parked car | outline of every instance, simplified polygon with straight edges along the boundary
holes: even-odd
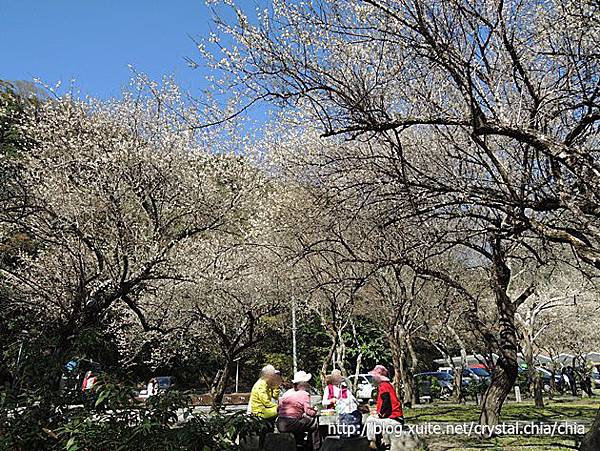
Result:
[[[543,386],[545,391],[550,391],[552,378],[552,372],[545,368],[539,367],[536,368],[543,382]],[[562,376],[560,374],[556,374],[555,373],[554,378],[555,383],[559,383],[560,380]]]
[[[477,382],[487,382],[491,377],[490,372],[481,365],[474,365],[463,369],[462,380],[463,387],[469,384],[474,381]],[[442,367],[437,372],[450,374],[453,378],[454,374],[454,369],[447,367]]]
[[[472,366],[463,370],[463,378],[467,377],[473,380],[479,381],[492,378],[490,372],[484,368],[480,366]]]
[[[535,367],[542,381],[543,387],[545,391],[549,392],[551,388],[552,375],[551,371],[545,368],[541,367]],[[562,376],[560,372],[556,372],[554,376],[554,381],[557,386],[562,383]],[[528,369],[526,366],[520,365],[518,369],[519,374],[523,374],[527,376]]]
[[[423,393],[424,391],[428,391],[431,389],[427,386],[427,390],[424,390],[424,384],[431,381],[431,379],[435,379],[440,387],[440,392],[438,396],[441,398],[445,398],[449,397],[452,393],[453,389],[453,375],[447,372],[425,372],[419,373],[414,376],[417,386],[419,393]]]
[[[600,388],[600,373],[599,371],[595,369],[591,374],[592,384],[594,388]]]
[[[158,388],[159,391],[164,391],[169,390],[174,388],[176,384],[175,378],[172,376],[159,376],[161,377],[156,377],[154,378],[156,381]]]
[[[366,402],[371,400],[375,389],[375,385],[373,381],[373,377],[369,374],[358,374],[358,382],[356,387],[355,397],[359,400]],[[354,375],[348,377],[349,383],[352,387],[356,376]]]

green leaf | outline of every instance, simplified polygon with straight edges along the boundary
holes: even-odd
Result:
[[[105,391],[102,391],[98,397],[98,398],[95,403],[95,407],[97,407],[106,399],[107,399],[110,394],[111,393],[107,390],[103,390]]]
[[[68,451],[75,451],[79,449],[79,446],[75,437],[71,437],[67,442],[65,446],[65,449]]]

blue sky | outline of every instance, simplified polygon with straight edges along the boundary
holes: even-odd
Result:
[[[30,80],[36,76],[51,84],[59,80],[66,84],[73,78],[81,93],[103,98],[118,96],[132,75],[127,64],[132,64],[138,71],[147,73],[154,79],[166,74],[173,74],[184,90],[199,94],[201,88],[206,86],[204,69],[190,70],[183,57],[197,57],[196,47],[188,35],[199,37],[208,33],[210,25],[209,14],[203,0],[0,0],[0,80]]]

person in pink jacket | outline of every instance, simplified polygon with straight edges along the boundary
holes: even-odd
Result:
[[[317,417],[317,411],[312,406],[310,402],[310,388],[309,381],[312,375],[303,371],[298,371],[294,376],[292,382],[295,386],[286,392],[280,397],[277,422],[277,428],[280,432],[293,433],[298,438],[304,433],[308,433],[308,439],[304,446],[305,451],[311,451],[320,449],[321,445],[321,437],[319,431],[319,425]]]

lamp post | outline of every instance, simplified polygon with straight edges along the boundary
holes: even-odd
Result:
[[[238,357],[239,358],[235,359],[236,365],[235,387],[235,392],[237,393],[240,391],[238,390],[239,384],[239,362],[240,358]]]
[[[20,372],[20,366],[23,348],[25,340],[28,335],[28,331],[22,329],[21,334],[22,335],[16,362],[14,382],[13,380],[13,386],[15,391],[15,395],[18,395],[18,390],[20,382],[19,374]]]
[[[298,371],[297,366],[297,352],[296,333],[297,329],[296,328],[296,307],[295,298],[293,298],[292,303],[292,345],[293,363],[293,367],[294,375]]]

